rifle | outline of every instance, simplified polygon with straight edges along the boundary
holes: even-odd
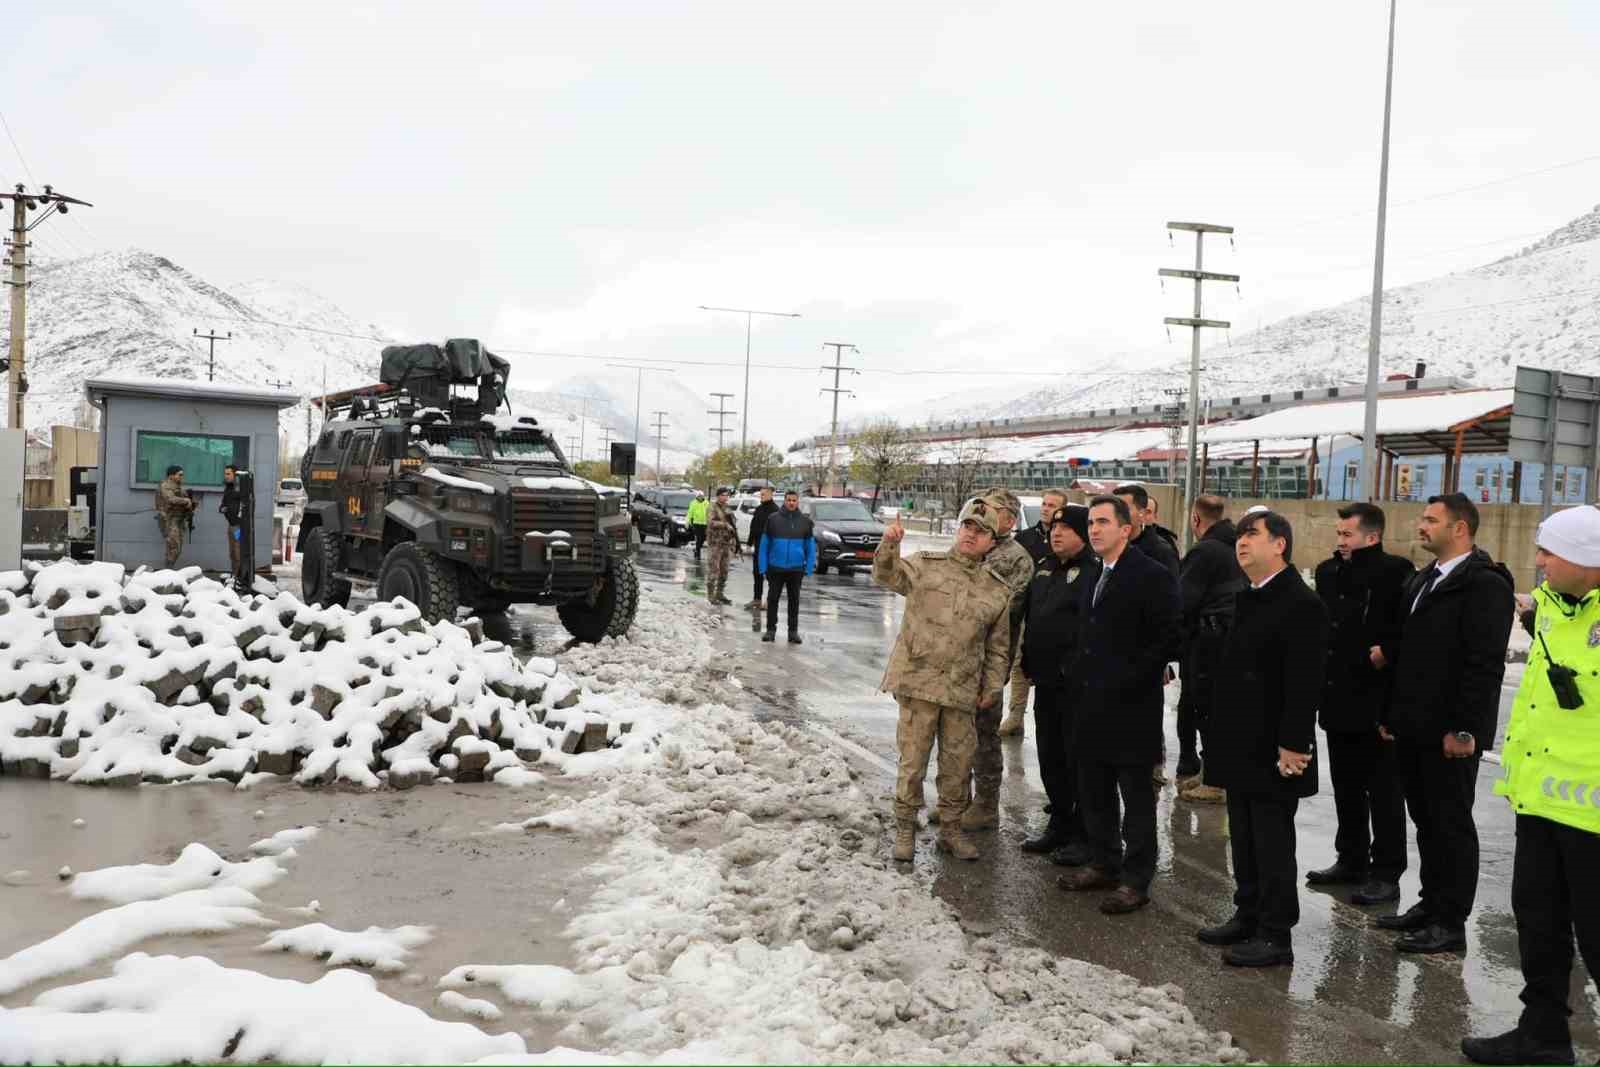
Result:
[[[184,521],[187,534],[192,537],[195,526],[195,513],[199,503],[199,496],[195,490],[183,490],[184,494],[189,500],[192,506],[185,512]]]

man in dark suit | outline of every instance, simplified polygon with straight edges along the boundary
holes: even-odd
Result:
[[[1322,694],[1328,625],[1326,609],[1292,566],[1293,531],[1287,519],[1269,510],[1244,516],[1237,526],[1236,557],[1250,585],[1235,597],[1234,615],[1214,675],[1213,712],[1203,773],[1206,783],[1226,790],[1235,887],[1235,915],[1224,924],[1198,931],[1201,942],[1229,946],[1222,957],[1229,965],[1258,967],[1292,963],[1291,931],[1299,919],[1294,820],[1300,798],[1317,792],[1317,770],[1314,745],[1316,710]]]
[[[1404,620],[1398,636],[1381,646],[1381,660],[1395,671],[1390,700],[1379,722],[1382,737],[1393,740],[1407,808],[1415,827],[1421,879],[1421,900],[1402,914],[1378,918],[1379,927],[1405,932],[1395,945],[1399,951],[1421,953],[1464,952],[1466,945],[1465,924],[1475,899],[1479,870],[1479,840],[1472,813],[1481,754],[1493,746],[1509,634],[1514,614],[1514,583],[1509,571],[1474,544],[1479,518],[1476,506],[1462,493],[1431,497],[1418,526],[1418,543],[1437,559],[1413,578],[1403,600]]]
[[[1408,560],[1383,551],[1385,516],[1381,507],[1363,501],[1338,509],[1337,552],[1315,569],[1315,589],[1328,610],[1331,625],[1328,668],[1320,712],[1337,815],[1336,858],[1332,866],[1307,872],[1306,881],[1313,885],[1357,884],[1350,902],[1363,907],[1399,900],[1398,882],[1407,865],[1405,807],[1394,759],[1395,745],[1379,737],[1376,720],[1387,698],[1393,671],[1378,668],[1383,642],[1393,643],[1403,619],[1402,598],[1414,569]]]
[[[1107,914],[1125,914],[1147,905],[1157,857],[1156,805],[1149,770],[1161,755],[1164,671],[1177,655],[1180,607],[1176,574],[1130,545],[1132,522],[1127,503],[1117,496],[1100,496],[1091,503],[1088,519],[1089,541],[1102,562],[1101,576],[1084,591],[1087,602],[1073,677],[1076,698],[1074,739],[1079,763],[1080,802],[1092,851],[1092,864],[1058,880],[1062,888],[1080,891],[1115,889],[1099,906]]]

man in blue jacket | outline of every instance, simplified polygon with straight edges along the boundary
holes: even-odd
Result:
[[[801,645],[802,640],[798,633],[799,597],[802,579],[814,571],[817,553],[812,520],[800,512],[798,492],[790,490],[785,493],[783,508],[770,516],[758,550],[758,570],[768,578],[767,624],[762,640],[769,643],[775,640],[779,596],[787,592],[788,642]]]

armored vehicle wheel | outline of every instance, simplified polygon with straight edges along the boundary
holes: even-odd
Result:
[[[349,582],[336,579],[334,575],[342,566],[341,546],[337,533],[323,528],[309,531],[302,559],[302,593],[306,603],[324,606],[347,606],[352,588]]]
[[[627,632],[637,612],[639,593],[637,576],[630,559],[615,557],[610,561],[604,582],[592,604],[579,600],[558,605],[558,615],[566,629],[580,641],[595,643],[605,636],[621,636]]]
[[[391,549],[384,559],[377,578],[377,597],[384,602],[401,596],[415,605],[429,623],[454,620],[459,604],[459,576],[453,564],[440,558],[431,551],[409,542],[402,542]]]

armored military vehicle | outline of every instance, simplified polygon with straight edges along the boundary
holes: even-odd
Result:
[[[473,339],[454,339],[444,343],[384,347],[378,383],[324,398],[327,419],[319,439],[309,447],[301,470],[307,496],[298,537],[305,600],[325,605],[345,604],[355,585],[369,586],[380,601],[404,596],[433,621],[455,618],[459,607],[482,613],[502,612],[513,603],[553,604],[569,633],[588,643],[627,632],[637,610],[638,584],[631,557],[635,549],[621,491],[577,478],[554,437],[531,416],[512,416],[505,398],[509,365]]]

